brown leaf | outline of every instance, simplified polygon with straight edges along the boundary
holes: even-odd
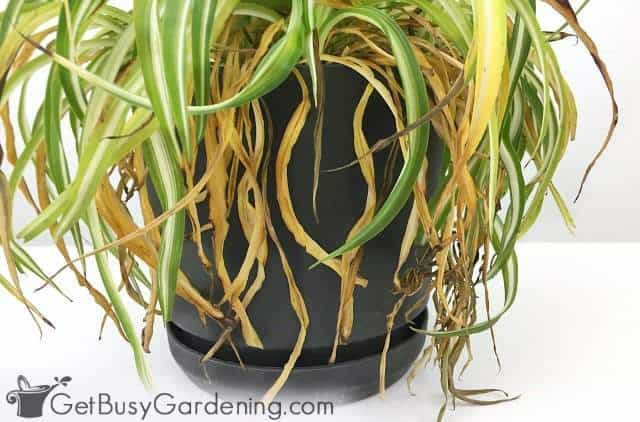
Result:
[[[601,148],[588,166],[582,179],[578,194],[575,199],[576,202],[581,195],[589,175],[607,148],[611,140],[618,123],[619,117],[619,109],[615,95],[612,81],[606,64],[602,59],[599,53],[597,46],[593,40],[582,27],[579,22],[575,12],[568,0],[543,0],[547,3],[562,16],[576,33],[577,36],[587,48],[600,72],[611,97],[612,109],[612,118],[606,138]]]

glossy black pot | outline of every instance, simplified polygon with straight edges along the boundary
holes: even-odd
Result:
[[[368,288],[357,287],[354,296],[355,321],[349,344],[339,347],[336,364],[328,365],[335,334],[341,283],[337,275],[326,267],[307,270],[314,261],[295,241],[282,221],[275,196],[274,164],[281,138],[294,109],[300,103],[301,93],[295,78],[291,77],[284,84],[264,98],[272,117],[275,137],[272,147],[268,202],[275,228],[282,242],[309,312],[310,323],[303,352],[280,398],[301,395],[347,403],[377,393],[379,360],[385,335],[386,317],[398,299],[392,292],[392,279],[410,208],[408,204],[395,222],[366,246],[360,272],[369,281]],[[275,381],[297,338],[299,323],[289,304],[289,291],[275,246],[270,245],[265,284],[248,308],[248,313],[264,345],[264,351],[246,347],[238,329],[233,338],[247,369],[242,369],[229,346],[224,346],[213,358],[202,365],[199,360],[219,337],[222,328],[213,322],[203,325],[193,307],[181,299],[177,299],[172,322],[168,327],[170,347],[175,359],[193,381],[210,392],[232,389],[258,397]],[[358,166],[336,173],[324,173],[321,178],[318,207],[320,222],[316,222],[312,211],[313,149],[313,128],[316,114],[312,111],[303,132],[294,149],[288,171],[291,195],[298,218],[304,227],[325,250],[332,250],[343,243],[350,229],[362,213],[366,198],[366,187]],[[366,86],[366,81],[345,66],[326,66],[326,108],[322,167],[332,168],[353,160],[355,156],[353,145],[353,114]],[[393,331],[387,369],[387,383],[392,384],[406,372],[421,350],[425,339],[410,329],[410,324],[420,327],[426,323],[426,311],[424,307],[413,312],[408,323],[401,312]],[[194,244],[186,242],[181,267],[201,293],[216,303],[221,297],[221,286],[202,269]],[[391,113],[379,96],[374,93],[365,112],[364,130],[370,144],[393,133],[395,129]],[[225,259],[231,275],[237,271],[245,255],[247,245],[238,223],[236,210],[232,210],[230,235],[225,244]],[[431,169],[438,169],[443,149],[438,138],[432,136],[428,153]],[[388,150],[375,155],[376,181],[381,187]],[[207,221],[208,211],[204,205],[199,211],[202,221]],[[437,180],[436,174],[430,174],[428,186],[433,186]],[[211,241],[205,241],[207,252],[211,257]],[[395,168],[396,176],[401,166],[401,158]],[[405,303],[405,308],[413,303],[417,296]],[[201,161],[198,172],[204,171]]]

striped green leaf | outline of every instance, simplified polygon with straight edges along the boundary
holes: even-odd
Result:
[[[394,54],[405,94],[406,110],[406,117],[409,123],[418,119],[428,112],[427,90],[419,65],[407,37],[394,20],[384,13],[374,8],[366,7],[361,7],[342,9],[336,12],[325,24],[320,32],[321,47],[330,29],[346,18],[355,18],[364,20],[378,27],[389,40]],[[351,237],[350,241],[328,255],[325,260],[332,259],[360,246],[373,238],[388,226],[403,208],[410,196],[424,160],[428,144],[430,129],[429,125],[423,125],[409,134],[409,155],[393,188],[386,200],[370,223],[357,233]],[[318,266],[319,262],[312,267]]]
[[[188,19],[192,1],[187,0],[171,1],[165,3],[165,10],[161,20],[161,38],[162,48],[161,52],[164,63],[164,69],[163,73],[166,80],[166,91],[167,97],[163,99],[168,101],[185,160],[189,163],[193,160],[194,150],[191,137],[187,112],[187,96],[186,91],[187,79],[187,67],[186,63],[187,51],[187,45]]]
[[[212,40],[212,32],[217,2],[216,0],[193,0],[193,7],[192,38],[192,57],[194,88],[194,104],[201,106],[206,105],[210,100],[210,81],[211,75],[210,52]],[[197,116],[196,121],[196,140],[200,140],[203,135],[205,121],[203,116]]]
[[[132,350],[137,371],[140,378],[145,386],[150,390],[152,383],[151,374],[138,336],[137,331],[132,322],[128,312],[120,296],[117,285],[115,284],[108,261],[108,255],[105,251],[97,254],[95,258],[103,283],[104,287],[111,302],[114,310],[130,345]],[[105,245],[104,235],[101,229],[99,216],[95,204],[91,204],[88,209],[88,225],[94,248],[99,249]]]
[[[176,288],[178,273],[180,269],[184,239],[185,221],[185,212],[181,210],[170,217],[164,224],[162,228],[162,237],[159,254],[157,272],[159,291],[159,299],[165,323],[171,320]],[[170,209],[181,199],[185,192],[184,179],[179,164],[174,161],[166,144],[160,135],[155,135],[144,145],[146,162],[150,165],[150,175],[164,211]]]

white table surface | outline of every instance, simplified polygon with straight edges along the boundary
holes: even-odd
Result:
[[[475,421],[638,420],[637,405],[640,375],[640,280],[637,267],[640,263],[640,244],[524,243],[519,246],[521,279],[519,296],[513,309],[495,328],[503,367],[499,373],[491,351],[488,335],[482,334],[474,338],[475,361],[457,384],[463,388],[498,387],[522,397],[515,402],[491,407],[476,407],[459,403],[455,411],[449,408],[446,421]],[[98,340],[98,328],[102,314],[85,292],[77,288],[72,276],[63,276],[60,281],[75,301],[70,305],[50,290],[32,296],[58,328],[54,331],[47,329],[41,340],[24,308],[4,292],[0,292],[0,317],[2,324],[0,347],[0,421],[16,421],[15,406],[7,403],[3,395],[16,387],[16,377],[22,373],[35,384],[51,382],[54,376],[70,375],[74,378],[65,391],[77,400],[108,391],[114,399],[149,400],[153,395],[144,391],[137,380],[128,346],[117,336],[113,326],[108,326],[102,340]],[[389,390],[384,400],[378,397],[336,408],[333,416],[322,418],[338,421],[434,421],[442,400],[435,368],[427,368],[414,382],[415,396],[408,395],[404,381]],[[169,392],[182,400],[208,400],[207,396],[191,384],[171,358],[162,327],[157,325],[150,360],[157,392]],[[30,249],[42,266],[51,272],[58,268],[60,260],[51,246]],[[138,421],[140,416],[113,416],[89,417],[48,415],[44,420],[63,420]],[[145,420],[208,420],[215,418],[234,420],[270,420],[264,416],[257,417],[211,416],[179,417],[148,416]],[[37,280],[26,276],[23,281],[25,291],[31,292],[38,284]],[[281,420],[316,420],[321,418],[283,416]],[[3,262],[0,271],[6,274]]]

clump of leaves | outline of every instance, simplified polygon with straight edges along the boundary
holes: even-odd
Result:
[[[276,178],[279,213],[300,246],[339,277],[342,284],[333,360],[339,345],[347,341],[357,317],[351,301],[355,287],[367,285],[357,272],[367,244],[395,219],[408,201],[412,205],[394,279],[389,281],[399,296],[398,305],[388,314],[388,334],[404,299],[429,285],[418,306],[432,300],[437,314],[433,326],[423,332],[432,339],[411,374],[431,358],[439,364],[444,395],[480,404],[476,396],[495,391],[457,389],[453,374],[470,342],[470,335],[492,329],[514,303],[519,276],[514,245],[534,224],[549,192],[571,230],[574,226],[565,203],[552,181],[576,129],[577,109],[550,43],[566,33],[544,31],[537,20],[535,0],[317,0],[273,0],[257,3],[234,0],[135,0],[130,12],[102,0],[9,1],[0,21],[0,110],[5,134],[0,157],[12,167],[8,177],[0,173],[0,237],[10,273],[10,281],[0,277],[0,284],[28,308],[35,321],[51,324],[22,292],[18,273],[28,271],[63,293],[23,248],[23,244],[49,230],[67,266],[131,346],[142,381],[151,382],[144,354],[149,348],[156,314],[169,321],[176,293],[191,303],[205,322],[222,324],[225,333],[204,358],[212,357],[234,328],[240,329],[246,344],[261,349],[262,343],[245,309],[262,287],[269,247],[276,247],[289,284],[289,300],[300,321],[299,336],[281,376],[264,398],[271,401],[283,386],[303,348],[309,316],[266,206],[266,180]],[[330,253],[311,237],[299,221],[289,193],[287,166],[311,107],[323,108],[323,63],[335,63],[352,69],[369,82],[354,116],[354,150],[368,193],[361,215],[342,247]],[[269,169],[270,144],[268,114],[259,99],[291,76],[298,80],[302,95],[277,152],[275,169]],[[199,294],[179,267],[185,238],[196,243],[204,266],[216,274],[232,312],[230,316]],[[567,0],[544,0],[563,17],[593,57],[612,97],[613,117],[603,150],[610,140],[617,122],[617,107],[609,74],[593,41],[582,28],[572,7]],[[362,129],[364,109],[374,91],[382,97],[393,114],[398,134],[383,140],[366,140]],[[249,246],[238,274],[228,272],[223,255],[231,208],[236,207]],[[372,154],[388,146],[403,163],[403,171],[381,189],[376,186]],[[445,159],[438,171],[442,182],[427,196],[428,139],[434,129],[445,145]],[[47,87],[35,119],[27,118],[26,105],[32,76],[42,70],[48,72]],[[12,229],[11,208],[18,190],[39,214],[16,234]],[[489,313],[488,295],[478,304],[479,290],[501,276],[506,297],[501,311]],[[125,306],[120,288],[146,311],[142,339]],[[322,122],[316,124],[314,193],[321,187]],[[106,297],[83,275],[88,259],[96,260]],[[193,165],[198,149],[206,153],[207,170],[196,179]],[[153,181],[163,209],[156,215],[149,202],[148,181]],[[426,251],[413,268],[406,270],[411,251],[419,243]],[[295,66],[305,61],[312,73],[312,86],[307,87]],[[195,206],[207,200],[210,211],[207,221],[200,221]],[[129,210],[134,200],[142,211],[143,221],[135,221]],[[213,261],[203,252],[203,241],[214,242]],[[107,262],[115,258],[120,264],[120,274],[113,274]],[[24,178],[27,167],[35,169],[35,184]],[[531,162],[536,169],[528,179],[522,169]],[[380,376],[383,389],[386,357],[382,356]],[[89,233],[92,250],[86,250],[83,233]],[[63,135],[62,124],[71,126],[71,138]],[[186,218],[195,230],[185,235]],[[488,316],[478,323],[483,306]],[[11,106],[16,104],[16,118],[10,116]]]

